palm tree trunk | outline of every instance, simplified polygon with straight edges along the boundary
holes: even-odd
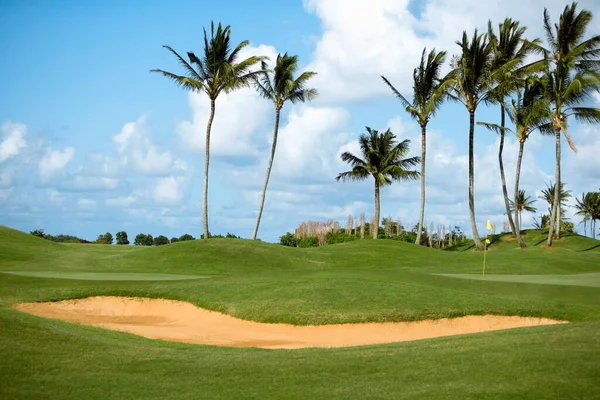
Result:
[[[558,224],[560,224],[560,170],[561,148],[561,144],[560,137],[561,132],[560,129],[555,129],[556,147],[556,159],[555,182],[555,189],[552,209],[549,224],[549,232],[547,242],[547,246],[552,246],[553,235],[554,233],[556,221],[558,220]],[[557,231],[557,238],[560,237]],[[558,225],[558,230],[560,230],[560,225]]]
[[[510,206],[506,183],[503,161],[503,151],[505,138],[505,134],[503,129],[501,129],[500,136],[500,140],[498,157],[502,188],[504,199],[506,212],[509,222],[510,227],[512,231],[516,236],[517,233],[517,229],[513,220],[512,215],[510,211]],[[501,106],[501,127],[504,128],[505,126],[505,110],[503,106]]]
[[[377,239],[378,235],[379,222],[380,214],[380,189],[377,180],[375,182],[375,210],[374,227],[372,227],[373,231],[373,239]]]
[[[425,172],[426,150],[426,124],[421,127],[421,137],[422,141],[421,146],[422,153],[421,158],[421,200],[420,215],[419,219],[417,237],[415,243],[420,246],[421,242],[421,239],[423,222],[424,218],[425,198]]]
[[[519,140],[519,150],[516,168],[515,186],[514,193],[514,197],[513,201],[516,203],[513,203],[515,216],[515,226],[516,238],[519,245],[522,248],[526,247],[526,246],[520,234],[522,218],[517,221],[517,212],[516,201],[518,196],[520,179],[520,174],[525,141]]]
[[[257,235],[261,218],[264,205],[266,193],[271,171],[276,150],[277,141],[279,124],[280,120],[280,108],[276,106],[276,116],[272,147],[264,185],[260,202],[257,218],[254,230],[252,237],[252,240],[256,240]]]
[[[209,168],[210,146],[210,134],[215,112],[215,100],[211,98],[211,109],[209,118],[206,130],[205,149],[205,168],[204,177],[203,200],[203,221],[204,239],[209,238],[208,217],[208,178]]]
[[[470,116],[469,139],[469,199],[469,210],[472,229],[473,236],[475,245],[478,249],[483,250],[483,245],[480,239],[477,229],[475,217],[474,202],[474,128],[475,122],[474,111],[469,111]]]

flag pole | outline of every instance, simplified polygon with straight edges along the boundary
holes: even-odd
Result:
[[[484,278],[485,274],[486,261],[487,247],[487,240],[488,242],[487,233],[487,228],[486,230],[486,239],[484,243],[484,255],[483,268],[482,275]]]

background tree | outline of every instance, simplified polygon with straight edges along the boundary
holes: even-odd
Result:
[[[179,241],[184,241],[195,240],[195,238],[191,235],[186,233],[186,234],[183,235],[179,237]]]
[[[553,206],[555,202],[555,198],[556,192],[559,196],[558,201],[559,205],[560,217],[559,222],[562,221],[565,214],[565,208],[567,203],[567,199],[571,198],[571,190],[565,190],[565,185],[562,181],[560,184],[560,189],[557,191],[555,184],[546,184],[546,188],[542,190],[542,196],[539,196],[539,198],[545,201],[549,204],[548,210],[550,218],[548,227],[551,229],[554,224],[552,217]]]
[[[215,113],[215,101],[222,92],[228,93],[243,87],[247,87],[251,78],[258,74],[264,73],[264,71],[251,71],[252,67],[267,57],[253,56],[239,62],[236,62],[241,50],[250,43],[246,40],[241,42],[232,51],[230,39],[231,30],[230,26],[222,27],[220,22],[215,30],[213,21],[211,24],[211,35],[209,40],[206,30],[204,30],[204,53],[200,58],[192,52],[187,53],[189,61],[187,61],[168,45],[163,46],[173,53],[185,71],[185,75],[179,75],[159,69],[154,69],[150,71],[160,73],[185,89],[205,93],[210,100],[210,115],[207,123],[205,143],[205,163],[203,197],[203,222],[204,238],[209,238],[208,219],[208,177],[210,154],[210,139],[211,129]]]
[[[510,132],[514,133],[519,144],[515,177],[515,183],[513,200],[519,196],[520,175],[525,143],[531,134],[535,131],[539,129],[543,134],[547,133],[547,127],[551,117],[551,112],[549,106],[549,101],[543,97],[543,88],[538,78],[534,76],[520,80],[518,83],[519,87],[516,91],[516,98],[511,99],[511,103],[504,110],[516,127],[514,132],[509,128],[494,124],[478,122],[478,124],[483,125],[487,128],[496,132]],[[520,231],[518,211],[514,210],[514,232],[520,247],[525,247],[525,243],[521,236]],[[510,203],[508,212],[510,213]]]
[[[294,103],[309,101],[317,97],[318,93],[316,89],[306,87],[307,81],[317,73],[313,72],[305,72],[295,79],[294,75],[298,67],[298,61],[297,56],[288,56],[286,52],[285,54],[278,54],[273,74],[273,81],[269,76],[269,72],[253,77],[254,84],[259,94],[263,97],[273,102],[275,109],[275,124],[271,152],[264,185],[261,197],[255,226],[252,237],[252,241],[256,239],[264,205],[267,188],[276,150],[280,118],[280,112],[286,101]],[[265,72],[268,68],[264,61],[262,63],[262,68]]]
[[[152,235],[140,233],[141,234],[136,235],[134,242],[135,247],[136,246],[152,246],[153,244],[153,239]]]
[[[598,219],[600,219],[600,192],[590,192],[586,193],[582,193],[582,199],[576,199],[576,203],[575,208],[577,210],[575,214],[582,216],[582,221],[584,224],[584,236],[586,233],[586,224],[588,220],[590,223],[591,236],[595,239],[596,228],[595,224]]]
[[[504,75],[506,71],[512,70],[517,61],[513,60],[501,66],[494,65],[493,46],[486,34],[479,34],[476,29],[470,41],[468,37],[464,31],[462,40],[455,43],[460,46],[462,52],[460,56],[454,56],[452,62],[452,82],[450,98],[463,104],[469,113],[469,171],[468,175],[469,187],[468,199],[471,224],[474,242],[477,248],[483,250],[483,246],[478,233],[475,216],[474,195],[474,137],[475,113],[480,102],[490,102],[490,94],[495,88],[500,76]]]
[[[341,173],[336,177],[337,181],[345,182],[351,180],[358,181],[373,177],[375,185],[375,214],[374,218],[375,226],[379,227],[380,209],[380,188],[391,184],[395,181],[415,180],[419,178],[419,172],[408,169],[419,164],[421,158],[417,157],[405,158],[409,151],[409,139],[396,143],[396,137],[389,129],[382,134],[366,126],[367,134],[361,134],[358,140],[362,155],[362,159],[349,152],[342,153],[341,157],[342,161],[349,163],[352,169]],[[378,229],[373,229],[373,238],[377,239]]]
[[[107,232],[103,235],[99,235],[95,242],[95,243],[100,244],[109,244],[109,245],[113,243],[113,237],[111,233],[109,232]]]
[[[175,237],[173,237],[170,239],[170,243],[174,243],[179,242],[179,238]]]
[[[121,231],[116,233],[116,244],[119,245],[129,245],[130,242],[129,242],[127,234],[125,231]]]
[[[516,226],[520,228],[522,220],[522,211],[532,212],[536,213],[537,209],[532,205],[536,201],[530,196],[526,196],[526,191],[520,189],[514,201],[510,200],[510,207],[509,211],[515,211],[515,220]]]
[[[417,121],[421,129],[421,197],[420,214],[417,233],[416,244],[421,244],[421,235],[423,224],[425,204],[425,186],[426,140],[427,125],[429,121],[435,114],[443,102],[447,93],[450,80],[446,78],[440,79],[441,69],[446,57],[446,51],[436,52],[434,48],[426,57],[426,48],[422,53],[419,67],[413,69],[413,101],[411,104],[383,75],[382,78],[403,105],[406,111],[411,117]]]
[[[159,246],[169,244],[169,240],[166,236],[162,235],[158,235],[160,236],[154,237],[153,242],[155,246]]]
[[[543,81],[545,85],[545,94],[553,105],[553,114],[551,125],[555,135],[555,155],[556,159],[555,182],[561,182],[561,132],[572,150],[577,151],[567,131],[567,120],[569,116],[574,116],[576,120],[591,123],[600,123],[600,109],[589,107],[581,107],[582,103],[594,93],[600,91],[600,34],[587,40],[583,40],[588,26],[592,20],[592,13],[586,10],[577,11],[577,2],[565,6],[558,23],[552,26],[547,9],[544,9],[544,27],[549,48],[543,50],[545,56],[546,68]],[[553,234],[560,237],[560,225],[561,215],[559,211],[560,205],[559,186],[555,186],[554,202],[551,211],[551,221],[548,234],[547,245],[552,246]]]
[[[500,122],[500,127],[505,128],[505,99],[516,89],[519,76],[526,72],[522,67],[526,57],[531,51],[533,47],[528,41],[522,40],[527,27],[521,27],[518,21],[514,21],[510,18],[506,18],[503,22],[498,25],[498,35],[494,31],[490,20],[488,24],[488,35],[492,49],[492,70],[501,70],[502,73],[497,74],[497,84],[494,90],[490,92],[490,99],[500,104],[501,117]],[[520,246],[524,248],[524,243],[520,237],[518,225],[516,226],[511,214],[503,161],[503,154],[505,135],[505,130],[501,128],[498,132],[500,137],[498,155],[498,159],[501,181],[506,213],[512,232],[516,235]],[[503,67],[510,64],[510,68]],[[517,189],[515,196],[519,194]]]

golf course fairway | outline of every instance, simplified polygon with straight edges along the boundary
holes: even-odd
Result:
[[[600,242],[568,233],[551,249],[543,248],[544,231],[525,231],[526,248],[520,250],[514,241],[496,234],[488,251],[485,279],[480,279],[483,255],[466,242],[442,251],[391,240],[364,240],[314,248],[302,249],[240,239],[214,239],[183,242],[156,247],[144,247],[54,243],[0,225],[0,283],[0,399],[197,399],[270,398],[294,399],[401,398],[584,399],[600,397],[600,288],[596,284],[600,270]],[[341,343],[341,347],[304,342],[282,343],[280,332],[271,339],[256,329],[331,329],[394,326],[425,326],[429,337],[420,340]],[[186,317],[195,322],[192,312],[202,312],[236,324],[235,335],[249,334],[250,340],[226,343],[221,331],[214,334],[212,343],[178,342],[161,336],[168,328],[181,329]],[[487,332],[466,331],[450,336],[430,335],[442,321],[462,322],[472,320],[568,322],[533,326],[511,325]],[[149,304],[159,302],[162,313],[142,322],[162,332],[153,338],[115,328],[136,324],[135,304]],[[80,317],[84,311],[99,318],[94,323],[31,313],[38,306]],[[343,337],[340,332],[315,334],[315,340]],[[109,303],[124,299],[133,302],[123,310]],[[105,299],[102,307],[88,303],[94,299]]]

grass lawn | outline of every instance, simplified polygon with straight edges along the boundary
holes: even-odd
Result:
[[[566,236],[552,249],[543,248],[543,232],[529,231],[524,235],[529,246],[523,250],[505,236],[494,236],[488,253],[485,279],[480,279],[483,253],[473,252],[468,243],[443,252],[400,242],[367,240],[317,248],[300,249],[236,239],[183,242],[155,248],[93,245],[60,245],[0,226],[0,304],[0,399],[114,399],[351,398],[410,398],[573,399],[600,398],[600,242],[574,235]],[[248,320],[302,324],[413,320],[484,314],[535,316],[569,320],[570,324],[517,329],[393,344],[336,349],[273,350],[228,348],[165,342],[107,330],[27,315],[10,308],[16,302],[63,300],[99,295],[124,295],[182,300]]]

